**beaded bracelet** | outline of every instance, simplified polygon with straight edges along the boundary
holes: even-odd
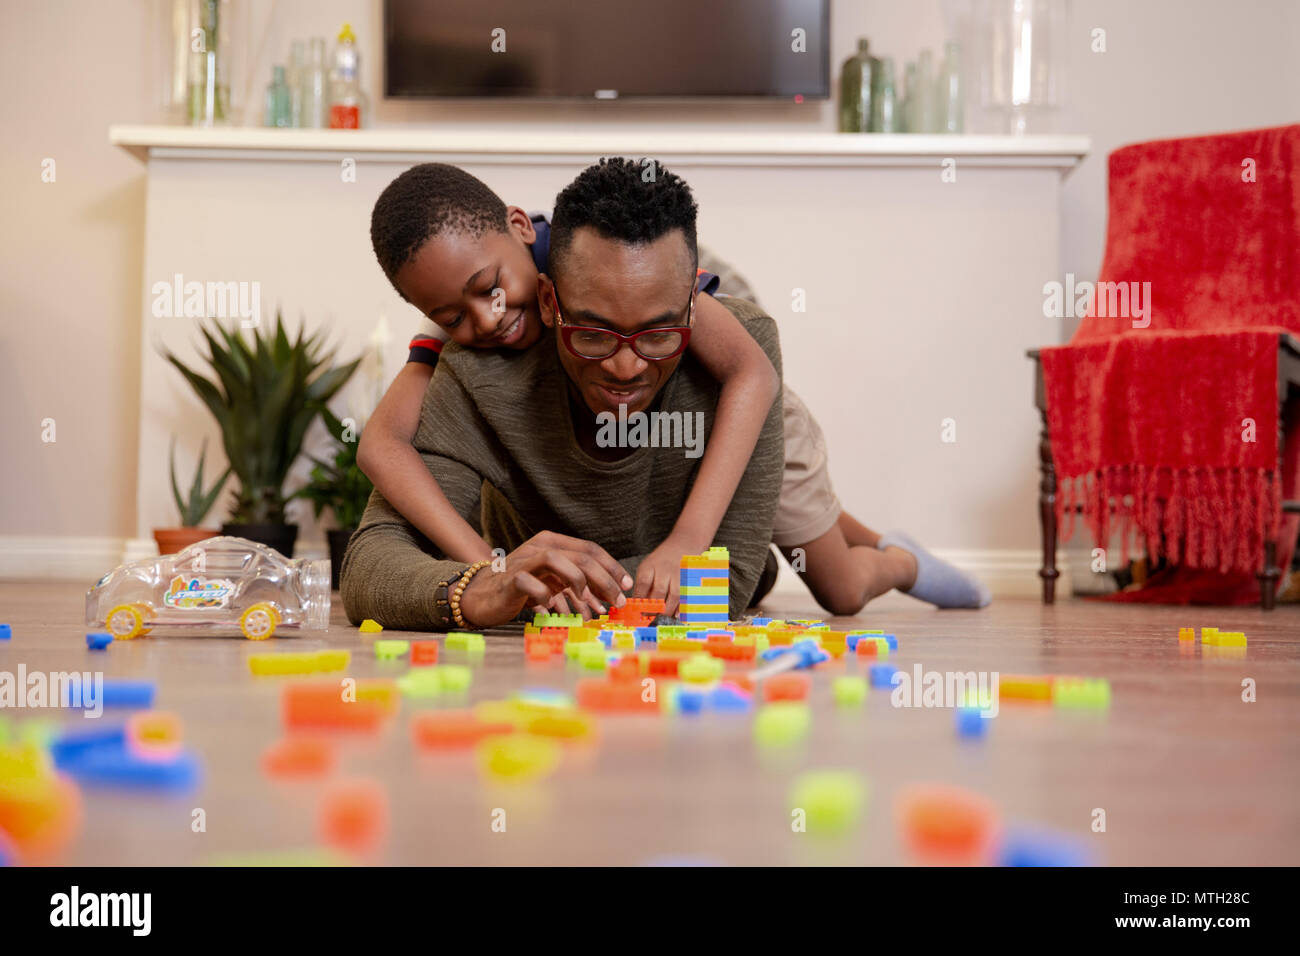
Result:
[[[470,626],[461,613],[460,600],[466,587],[475,574],[492,563],[492,560],[482,560],[468,567],[462,575],[450,595],[449,604],[453,618],[457,626],[465,628]]]

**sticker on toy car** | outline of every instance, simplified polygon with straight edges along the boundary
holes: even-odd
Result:
[[[180,609],[201,609],[226,607],[234,591],[235,585],[231,581],[224,579],[205,579],[198,577],[187,578],[179,575],[173,578],[163,598],[166,607]]]

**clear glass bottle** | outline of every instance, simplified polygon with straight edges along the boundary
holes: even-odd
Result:
[[[840,102],[840,132],[867,132],[870,128],[874,79],[879,62],[869,55],[869,42],[867,38],[859,38],[857,51],[844,62],[841,71]]]
[[[899,132],[900,119],[895,76],[895,65],[892,57],[885,57],[878,60],[879,67],[876,73],[877,81],[874,85],[872,98],[870,131],[874,132],[891,133]]]
[[[916,87],[917,67],[916,62],[906,64],[904,72],[903,91],[900,107],[899,132],[918,132],[916,121]]]
[[[221,0],[198,0],[196,25],[192,31],[188,70],[188,122],[196,126],[212,126],[225,123],[230,115],[230,96],[227,58],[225,50],[229,32],[222,15],[228,5]]]
[[[961,61],[960,44],[955,41],[948,41],[945,46],[945,56],[939,75],[937,87],[938,114],[940,121],[940,131],[947,133],[962,133],[964,129],[965,99],[961,71]]]
[[[272,81],[268,86],[266,92],[264,116],[264,125],[268,127],[285,128],[292,126],[291,99],[284,66],[273,65]]]
[[[919,53],[916,69],[915,84],[911,93],[915,124],[909,127],[910,131],[920,133],[933,133],[938,131],[939,125],[936,113],[935,78],[932,53],[928,50],[924,50]]]
[[[286,77],[290,94],[290,118],[292,127],[297,128],[302,125],[302,77],[306,67],[305,44],[301,39],[291,40],[290,57]]]
[[[328,124],[328,109],[329,99],[324,38],[314,36],[309,43],[309,54],[302,75],[300,105],[300,125],[304,128],[325,129]]]
[[[335,65],[330,78],[329,129],[359,129],[361,125],[361,94],[359,78],[359,54],[351,24],[345,23],[340,31],[335,57]]]

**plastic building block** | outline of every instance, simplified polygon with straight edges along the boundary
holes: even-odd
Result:
[[[1002,839],[998,852],[997,865],[1007,867],[1080,867],[1093,865],[1094,857],[1088,846],[1076,837],[1043,828],[1017,828],[1007,833]]]
[[[105,650],[113,641],[113,636],[106,632],[91,632],[86,634],[86,639],[87,647],[92,650]]]
[[[887,664],[876,664],[871,666],[869,674],[870,683],[873,688],[883,688],[888,689],[894,686],[893,678],[898,672],[897,668]]]
[[[1052,698],[1052,678],[1044,676],[1001,675],[999,685],[999,697],[1005,699],[1047,702]]]
[[[58,853],[75,837],[81,826],[82,808],[79,790],[66,776],[55,772],[46,754],[39,748],[29,744],[0,746],[0,852],[23,863],[44,862]]]
[[[12,634],[11,625],[7,624],[0,624],[0,640],[11,640]]]
[[[867,695],[867,682],[865,678],[853,675],[835,677],[832,686],[833,697],[836,704],[841,707],[856,707],[861,705],[865,702]]]
[[[991,719],[983,717],[981,709],[968,707],[957,707],[955,713],[955,722],[958,735],[963,738],[970,739],[977,739],[986,736]]]
[[[461,665],[439,665],[438,670],[440,676],[442,689],[451,692],[459,692],[467,690],[470,686],[472,681],[472,670],[468,667]]]
[[[319,829],[321,842],[328,846],[351,852],[363,853],[376,849],[385,837],[388,829],[388,799],[386,790],[379,781],[361,779],[340,781],[331,785],[322,797],[319,814]]]
[[[328,650],[328,651],[254,654],[248,656],[249,669],[252,674],[261,676],[272,675],[295,675],[337,671],[346,669],[350,663],[350,650]]]
[[[1207,645],[1216,645],[1218,640],[1218,631],[1217,627],[1202,627],[1201,632],[1201,643]]]
[[[679,687],[674,697],[674,711],[681,714],[692,715],[702,713],[704,709],[707,695],[702,691],[684,687]]]
[[[523,782],[543,777],[553,772],[559,762],[560,746],[550,738],[523,733],[505,735],[486,737],[477,744],[476,755],[481,772],[492,779],[511,782]]]
[[[294,736],[289,736],[269,746],[262,754],[261,765],[264,772],[272,777],[306,777],[327,775],[332,771],[337,761],[336,751],[332,743],[321,738]]]
[[[589,715],[579,710],[567,709],[551,709],[531,714],[524,723],[522,729],[531,734],[565,740],[575,740],[590,739],[596,737],[596,721]]]
[[[373,642],[374,654],[377,659],[391,660],[401,658],[409,652],[409,641],[396,639],[378,639]]]
[[[1221,647],[1243,647],[1247,646],[1247,639],[1244,632],[1233,632],[1217,631],[1215,645]]]
[[[1110,704],[1110,686],[1108,680],[1073,677],[1057,677],[1052,683],[1052,700],[1056,707],[1099,709],[1107,709]]]
[[[421,667],[411,671],[396,680],[397,686],[404,696],[413,698],[428,699],[438,697],[442,692],[442,668],[434,667]]]
[[[182,722],[176,714],[165,712],[150,711],[136,714],[129,718],[126,725],[126,742],[133,755],[142,759],[171,759],[179,755],[183,739]]]
[[[640,682],[612,681],[601,678],[591,678],[578,681],[575,693],[578,706],[586,710],[600,712],[633,712],[654,713],[659,710],[659,703],[655,693],[650,692],[655,685],[644,685]]]
[[[1195,641],[1196,635],[1195,628],[1191,627],[1180,627],[1178,633],[1178,639],[1180,642],[1187,641]]]
[[[897,800],[897,814],[906,841],[913,851],[920,856],[951,862],[978,862],[991,852],[997,829],[996,814],[992,805],[983,797],[957,787],[934,785],[917,785],[904,790]]]
[[[723,681],[710,692],[707,703],[710,709],[720,712],[747,712],[753,708],[753,698],[752,694],[731,681]]]
[[[383,630],[382,626],[372,619],[366,618],[359,627],[360,633],[379,633]]]
[[[82,785],[88,787],[98,786],[131,789],[163,790],[173,792],[188,792],[197,787],[201,776],[200,763],[193,753],[179,749],[167,759],[145,758],[137,755],[127,746],[91,747],[65,766],[66,773]]]
[[[584,669],[602,671],[607,668],[610,657],[609,653],[602,643],[596,642],[581,644],[577,655],[577,661]]]
[[[410,661],[412,665],[431,665],[436,664],[438,660],[439,646],[438,642],[433,640],[417,640],[410,643]]]
[[[764,705],[758,710],[754,724],[754,737],[759,745],[769,747],[781,747],[793,745],[803,740],[808,734],[811,724],[811,711],[805,702],[779,701]]]
[[[481,633],[449,632],[446,637],[446,645],[448,649],[460,649],[471,653],[482,652],[485,648],[485,639]]]
[[[97,705],[107,708],[148,708],[152,706],[156,690],[154,682],[117,679],[104,679],[96,702],[90,688],[75,684],[65,686],[63,706],[71,708],[89,708]]]
[[[513,722],[503,721],[485,721],[472,711],[458,710],[435,710],[416,715],[410,723],[415,744],[424,749],[442,749],[470,746],[487,735],[512,733],[515,728]]]
[[[382,700],[363,697],[358,689],[354,699],[345,698],[346,691],[341,681],[291,683],[285,686],[282,695],[282,715],[284,726],[293,729],[308,728],[334,730],[377,731],[392,709]]]
[[[678,675],[681,680],[693,683],[707,683],[718,680],[724,672],[725,666],[722,661],[706,653],[692,655],[678,665]]]
[[[769,702],[783,700],[799,701],[806,700],[812,680],[807,674],[791,673],[779,673],[765,679],[762,683],[762,689],[765,700]]]
[[[808,833],[830,835],[842,834],[852,829],[858,821],[866,804],[868,788],[860,776],[853,772],[828,770],[804,773],[794,781],[789,797],[792,811],[798,809],[804,812]]]

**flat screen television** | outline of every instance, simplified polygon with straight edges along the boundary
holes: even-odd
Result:
[[[393,98],[640,99],[825,98],[829,96],[829,0],[527,0],[384,0],[384,94]]]

